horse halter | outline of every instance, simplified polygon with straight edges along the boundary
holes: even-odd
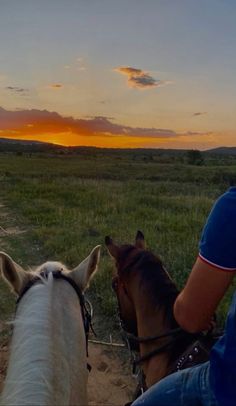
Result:
[[[16,301],[16,306],[18,306],[20,302],[29,289],[37,283],[39,282],[43,283],[43,279],[47,279],[51,273],[54,279],[61,279],[66,281],[72,286],[76,293],[78,297],[80,304],[81,311],[83,322],[86,340],[86,351],[88,357],[88,339],[90,328],[95,335],[92,325],[92,315],[91,306],[89,303],[90,312],[86,305],[86,301],[83,293],[79,287],[74,281],[73,279],[69,277],[60,270],[54,271],[43,271],[41,272],[28,282],[25,286],[21,291]],[[91,366],[87,363],[87,367],[90,372]]]
[[[139,344],[144,343],[148,343],[152,341],[164,338],[171,337],[169,341],[158,348],[146,354],[141,357],[133,357],[133,370],[135,370],[137,366],[168,349],[175,341],[182,337],[182,335],[187,333],[180,327],[170,330],[164,333],[152,336],[142,337],[136,335],[136,331],[131,333],[127,327],[127,323],[122,316],[120,303],[119,296],[117,292],[118,290],[120,276],[118,275],[113,278],[112,283],[112,287],[116,295],[118,304],[118,311],[120,323],[121,328],[123,332],[123,336],[131,353],[132,351],[139,352]],[[125,289],[127,297],[128,293]]]
[[[122,315],[122,311],[118,292],[119,286],[120,277],[117,274],[112,280],[112,288],[116,295],[117,299],[117,307],[119,319],[119,323],[122,331],[123,333],[123,337],[129,349],[138,352],[139,350],[138,346],[136,342],[133,342],[132,338],[131,337],[128,341],[128,335],[130,334],[134,336],[136,336],[137,332],[137,329],[132,327],[128,325],[128,322],[124,319]],[[125,287],[124,285],[123,288],[125,294],[127,298],[128,298],[130,302],[131,300]]]

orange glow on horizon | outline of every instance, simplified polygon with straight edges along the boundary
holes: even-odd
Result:
[[[11,111],[0,107],[0,137],[13,139],[46,142],[66,146],[91,146],[105,148],[171,148],[194,149],[207,149],[219,146],[230,146],[235,145],[235,131],[216,132],[212,131],[201,132],[190,130],[186,127],[181,131],[174,128],[168,129],[161,129],[150,127],[141,127],[137,124],[132,126],[120,123],[109,117],[98,116],[82,118],[65,117],[56,112],[52,112],[45,110],[30,109]]]
[[[59,145],[67,147],[80,146],[91,146],[103,148],[143,148],[148,147],[150,142],[150,138],[144,137],[116,136],[100,135],[96,136],[92,135],[80,135],[72,133],[47,133],[39,135],[31,134],[19,135],[17,131],[12,131],[10,134],[8,130],[7,133],[0,132],[0,138],[5,138],[19,140],[33,141],[37,141]],[[163,142],[171,142],[171,140],[155,139],[152,138],[151,141],[152,145],[157,148],[161,146]]]
[[[55,144],[67,147],[80,146],[107,148],[159,148],[182,149],[198,149],[202,150],[224,145],[229,146],[235,145],[235,132],[221,133],[211,133],[191,135],[187,133],[179,134],[175,137],[164,137],[133,136],[121,134],[99,133],[95,135],[86,130],[81,129],[81,133],[70,131],[66,131],[65,128],[61,129],[59,123],[41,121],[43,122],[29,123],[21,127],[4,130],[0,130],[0,138],[6,138],[18,140],[36,141]]]

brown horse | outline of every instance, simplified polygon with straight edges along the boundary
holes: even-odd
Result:
[[[105,238],[106,245],[111,256],[115,259],[117,272],[113,280],[113,287],[116,293],[119,307],[120,317],[125,331],[133,348],[137,347],[140,354],[139,362],[142,366],[147,388],[151,386],[165,376],[178,369],[178,365],[187,359],[191,361],[194,356],[191,352],[202,352],[199,357],[203,356],[202,362],[207,359],[205,349],[202,351],[196,346],[191,348],[191,351],[185,354],[186,349],[196,341],[196,336],[183,331],[178,325],[174,318],[173,311],[173,305],[178,294],[179,293],[176,286],[165,269],[159,257],[158,257],[146,249],[143,233],[138,230],[135,241],[135,245],[115,245],[110,237]]]

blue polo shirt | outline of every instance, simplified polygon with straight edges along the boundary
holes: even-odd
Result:
[[[219,198],[214,205],[210,213],[203,231],[199,247],[199,256],[208,263],[226,272],[232,272],[236,271],[236,187],[231,187],[228,191]],[[236,406],[236,294],[235,292],[228,314],[224,334],[217,342],[211,351],[210,362],[210,383],[219,404],[219,406]]]

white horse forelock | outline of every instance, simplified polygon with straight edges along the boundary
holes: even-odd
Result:
[[[13,322],[14,328],[9,365],[5,384],[0,403],[5,406],[34,405],[45,405],[86,404],[86,395],[85,391],[87,375],[86,364],[85,339],[79,301],[74,289],[64,280],[54,281],[53,276],[49,273],[48,279],[31,287],[20,301],[18,307],[15,321]],[[74,386],[79,387],[80,401],[70,389]],[[48,263],[46,268],[50,271],[58,267],[58,263]]]

